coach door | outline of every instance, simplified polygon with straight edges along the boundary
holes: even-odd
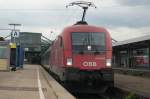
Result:
[[[128,54],[126,50],[122,50],[124,51],[120,51],[120,66],[123,67],[128,67],[129,65]]]

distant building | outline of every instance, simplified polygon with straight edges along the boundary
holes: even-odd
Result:
[[[123,41],[114,43],[113,46],[113,67],[122,68],[137,68],[150,69],[150,35],[145,35],[147,36],[144,36],[136,38]]]
[[[24,32],[20,32],[18,43],[24,48],[25,52],[25,61],[29,62],[30,63],[35,63],[39,62],[39,57],[40,59],[39,55],[41,51],[41,39],[42,33],[38,33]]]
[[[20,45],[25,48],[25,51],[34,51],[38,52],[41,51],[41,38],[42,34],[41,33],[37,33],[25,32],[20,32],[20,36],[19,37],[20,41]]]

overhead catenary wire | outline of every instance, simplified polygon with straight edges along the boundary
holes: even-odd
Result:
[[[66,9],[0,9],[0,11],[32,11],[30,12],[35,11],[49,11],[47,12],[52,11],[66,11]],[[78,9],[69,9],[69,11],[73,11]]]
[[[11,37],[10,33],[9,35],[8,35],[5,37],[3,38],[5,39],[9,37]]]

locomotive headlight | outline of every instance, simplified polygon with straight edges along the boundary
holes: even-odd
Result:
[[[107,59],[106,62],[106,67],[111,67],[111,59]]]
[[[72,58],[67,58],[67,64],[68,66],[72,66]]]

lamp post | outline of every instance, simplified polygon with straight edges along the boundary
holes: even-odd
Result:
[[[15,30],[15,26],[21,26],[21,24],[10,23],[9,25],[12,26],[13,25],[14,26],[14,30]]]

